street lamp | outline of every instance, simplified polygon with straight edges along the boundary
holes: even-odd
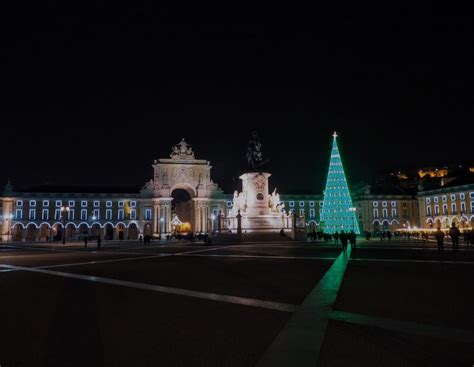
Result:
[[[355,215],[356,207],[350,207],[349,210],[350,211],[352,215],[351,214],[352,220],[352,230],[356,231],[355,230]]]
[[[65,240],[66,224],[66,213],[68,213],[70,209],[69,206],[62,206],[61,208],[62,218],[63,226],[63,230],[62,243],[65,244]]]

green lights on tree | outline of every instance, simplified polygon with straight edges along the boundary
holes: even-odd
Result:
[[[335,131],[333,138],[333,142],[328,173],[321,216],[321,226],[325,233],[332,233],[344,231],[349,233],[352,229],[356,234],[360,234],[355,208],[353,206],[339,151],[337,143],[337,135]]]

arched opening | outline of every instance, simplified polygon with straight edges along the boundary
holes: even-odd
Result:
[[[105,234],[104,239],[107,240],[113,240],[114,238],[114,229],[112,224],[110,223],[106,223],[104,227],[105,229]]]
[[[34,224],[30,224],[27,226],[26,237],[26,241],[29,242],[33,242],[35,241],[36,231],[36,227]]]
[[[76,228],[74,224],[72,223],[68,223],[66,226],[66,233],[65,231],[66,237],[66,241],[70,241],[75,239]]]
[[[91,234],[93,237],[93,239],[97,239],[100,235],[100,230],[101,228],[99,224],[98,223],[94,223],[91,228]]]
[[[130,240],[137,240],[138,238],[138,229],[136,224],[134,223],[130,223],[129,225],[128,232],[128,236]]]
[[[12,228],[12,240],[15,241],[21,241],[23,238],[23,227],[22,225],[17,223]]]
[[[39,238],[40,242],[49,242],[50,238],[51,231],[49,225],[45,223],[42,223],[40,226],[40,233]]]
[[[89,238],[90,233],[89,232],[89,228],[87,224],[86,223],[82,223],[79,225],[78,232],[78,236],[77,236],[79,240],[84,240],[85,237]]]
[[[177,188],[172,191],[171,197],[173,197],[172,204],[172,216],[178,218],[181,224],[173,227],[174,231],[177,233],[185,233],[189,232],[193,230],[191,225],[192,221],[193,213],[193,203],[191,199],[192,192],[182,188]]]
[[[123,223],[118,223],[116,226],[117,235],[119,240],[123,240],[125,235],[125,227]]]
[[[55,223],[53,226],[53,241],[58,241],[62,240],[63,230],[62,224],[58,223]]]

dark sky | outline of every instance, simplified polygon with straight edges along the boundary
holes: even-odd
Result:
[[[271,159],[272,184],[284,193],[321,193],[326,176],[332,132],[337,129],[343,159],[351,182],[369,181],[376,175],[393,169],[473,161],[473,18],[460,16],[437,15],[429,8],[282,9],[179,9],[158,9],[141,3],[133,8],[112,8],[99,2],[92,8],[61,8],[51,2],[36,9],[21,7],[4,8],[1,14],[1,86],[0,115],[3,152],[0,183],[11,177],[14,186],[49,184],[74,185],[140,186],[152,176],[152,159],[168,157],[171,147],[183,137],[193,146],[197,157],[210,160],[213,166],[213,177],[227,192],[237,188],[239,175],[245,167],[245,151],[252,129],[259,132],[265,155]]]

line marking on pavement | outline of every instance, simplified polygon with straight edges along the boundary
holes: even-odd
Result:
[[[277,256],[265,255],[245,255],[231,254],[233,255],[225,254],[190,254],[188,255],[184,254],[180,254],[180,256],[201,257],[217,257],[240,258],[253,258],[276,259],[285,259],[308,260],[330,260],[332,261],[338,259],[335,257],[318,257],[288,256],[281,256],[275,255]]]
[[[211,251],[215,250],[222,249],[222,247],[217,247],[215,248],[209,248],[197,250],[183,252],[173,253],[160,253],[151,255],[131,257],[127,258],[110,259],[104,260],[95,260],[82,262],[59,264],[49,265],[34,267],[30,268],[45,269],[63,267],[77,266],[86,265],[90,265],[115,262],[128,261],[139,260],[143,260],[155,258],[175,256],[191,254],[201,252]],[[10,268],[8,269],[0,270],[0,272],[6,272],[17,271],[18,269]],[[100,251],[96,253],[104,253]],[[143,255],[142,253],[139,254]]]
[[[127,287],[183,296],[191,297],[240,305],[267,309],[285,312],[294,312],[298,307],[297,305],[261,300],[250,298],[204,292],[192,290],[149,284],[112,279],[103,277],[78,274],[36,268],[32,268],[9,265],[2,264],[0,267],[24,271],[52,275],[69,278]]]
[[[300,307],[292,316],[286,325],[260,360],[257,366],[261,367],[266,366],[288,366],[292,365],[301,366],[314,366],[317,362],[322,344],[325,336],[330,313],[331,312],[347,266],[351,250],[350,245],[346,251],[341,253],[337,259],[311,292]]]
[[[341,311],[332,311],[329,315],[331,319],[364,326],[374,327],[401,332],[439,338],[447,339],[460,342],[470,343],[474,343],[474,333],[467,330],[438,326],[407,321],[402,321],[353,313]]]
[[[443,260],[425,260],[403,259],[389,259],[369,258],[351,258],[350,261],[362,261],[385,262],[392,262],[415,263],[425,263],[448,264],[457,264],[474,265],[474,261],[465,261]]]

